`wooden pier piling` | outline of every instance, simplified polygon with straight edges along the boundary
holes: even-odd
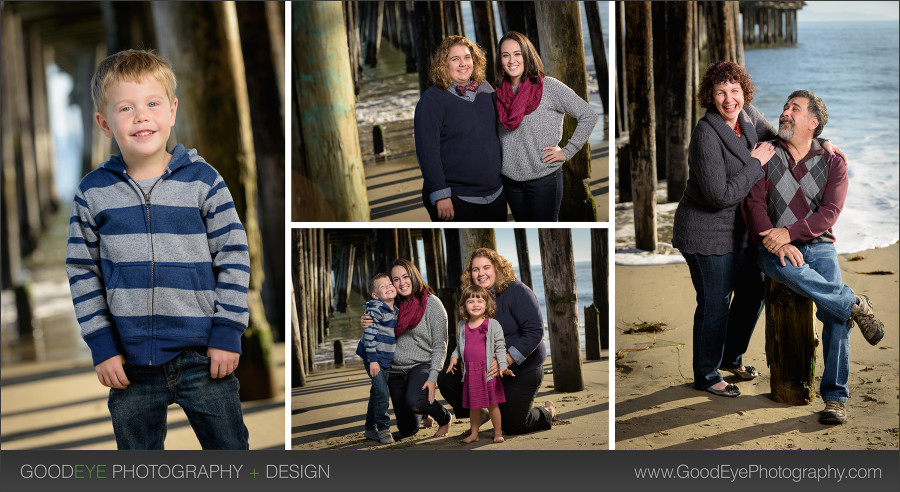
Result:
[[[270,399],[275,393],[269,353],[272,335],[262,299],[262,283],[264,279],[262,240],[259,224],[256,159],[248,94],[235,5],[224,3],[154,3],[152,7],[160,53],[167,57],[176,73],[198,71],[216,79],[217,84],[204,84],[205,79],[188,77],[179,80],[179,89],[196,96],[180,100],[178,125],[174,129],[180,139],[203,150],[204,158],[213,164],[229,186],[235,207],[245,229],[250,253],[250,279],[246,296],[251,319],[242,339],[242,361],[238,372],[258,383],[241,387],[242,400]]]
[[[609,86],[609,73],[607,59],[606,47],[604,42],[602,25],[597,2],[595,1],[586,1],[584,4],[588,25],[599,95],[606,115],[610,114],[608,90]]]
[[[818,340],[815,332],[812,301],[792,291],[786,286],[767,278],[765,287],[766,353],[767,364],[770,371],[771,398],[776,401],[792,405],[808,405],[815,399],[815,363]]]
[[[294,199],[301,202],[301,216],[292,220],[327,220],[358,222],[369,220],[369,208],[358,135],[346,34],[343,24],[343,12],[339,3],[328,2],[297,2],[292,5],[295,19],[305,19],[296,24],[293,40],[294,49],[296,114],[304,155],[302,168],[295,170],[312,184],[312,192],[306,196],[294,194]]]
[[[472,15],[475,33],[475,40],[480,47],[485,51],[486,59],[486,80],[494,86],[496,81],[495,64],[497,49],[498,39],[496,35],[494,13],[491,1],[471,1]]]
[[[513,230],[516,243],[517,256],[519,267],[519,280],[521,281],[533,290],[533,286],[531,270],[531,264],[530,260],[526,234],[526,230],[517,228]]]
[[[593,305],[596,309],[598,314],[600,348],[605,349],[609,347],[608,319],[609,315],[609,247],[608,242],[609,230],[594,228],[591,232],[591,252]]]
[[[548,333],[554,378],[554,390],[561,392],[572,392],[584,390],[584,384],[582,370],[581,347],[578,326],[577,297],[572,249],[571,229],[538,229],[547,316]]]
[[[537,28],[544,43],[541,55],[547,73],[560,80],[586,101],[588,100],[584,43],[581,27],[581,13],[579,4],[568,2],[542,2],[533,4],[537,21]],[[590,144],[586,144],[564,164],[564,191],[559,213],[559,221],[597,221],[597,209],[587,183],[591,173]],[[558,146],[564,147],[576,128],[577,120],[567,114],[564,119],[562,139]],[[504,2],[508,5],[516,2]]]
[[[629,141],[630,151],[630,175],[632,187],[636,244],[638,248],[649,251],[655,251],[657,246],[656,193],[657,188],[655,134],[656,128],[652,56],[641,56],[652,53],[651,22],[651,10],[650,1],[625,2],[626,28],[626,52],[635,54],[626,60],[626,76],[630,82],[628,88],[630,131]]]

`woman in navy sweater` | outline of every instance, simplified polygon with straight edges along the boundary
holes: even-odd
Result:
[[[507,402],[499,404],[504,434],[523,434],[549,429],[557,416],[554,402],[546,401],[542,407],[534,407],[533,402],[543,380],[543,365],[547,355],[543,340],[543,320],[536,296],[530,288],[516,279],[516,275],[509,261],[492,249],[480,248],[472,252],[462,279],[462,290],[475,283],[494,293],[497,306],[496,320],[502,327],[507,349],[507,364],[516,377],[505,377],[501,379]],[[457,416],[465,416],[469,413],[462,405],[461,371],[447,375],[446,368],[438,376],[438,385],[444,399],[451,404]],[[496,360],[491,367],[489,376],[497,375],[498,370]],[[483,417],[482,422],[489,420]]]
[[[417,158],[423,177],[422,199],[432,221],[507,221],[506,199],[500,175],[502,158],[496,125],[497,117],[493,101],[493,88],[485,79],[486,58],[483,50],[467,38],[460,36],[450,36],[440,44],[433,59],[430,75],[434,85],[425,90],[416,107],[414,121],[414,134]]]

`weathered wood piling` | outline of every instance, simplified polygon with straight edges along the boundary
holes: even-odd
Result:
[[[543,42],[541,55],[546,71],[565,84],[586,101],[588,100],[584,43],[581,27],[581,13],[579,4],[568,2],[541,2],[534,4],[537,28]],[[590,144],[586,143],[563,167],[564,175],[563,199],[560,206],[559,221],[597,221],[597,210],[587,183],[591,173]],[[564,119],[563,134],[559,146],[564,147],[576,128],[577,120],[567,114]],[[504,2],[505,6],[515,2]],[[536,41],[529,36],[529,40]]]
[[[739,6],[740,12],[743,16],[743,31],[742,40],[745,48],[764,48],[785,45],[796,44],[798,40],[797,29],[797,11],[802,8],[805,2],[797,1],[741,1]]]
[[[340,4],[327,2],[300,2],[293,4],[295,19],[304,19],[304,22],[295,22],[293,41],[294,75],[297,124],[300,130],[300,146],[303,150],[302,168],[292,167],[303,179],[298,182],[303,187],[292,195],[303,204],[298,210],[301,217],[291,217],[296,221],[329,219],[339,221],[365,221],[369,219],[369,208],[359,143],[346,34],[343,24],[343,13]]]
[[[655,251],[657,243],[656,199],[655,195],[657,186],[655,137],[656,133],[656,121],[654,93],[653,57],[639,54],[652,54],[651,17],[651,2],[641,2],[629,2],[625,3],[626,29],[626,52],[634,55],[626,59],[626,76],[630,82],[628,86],[629,117],[630,125],[629,141],[630,151],[629,159],[634,209],[635,236],[637,247],[644,250]]]
[[[607,349],[609,345],[608,321],[609,313],[609,230],[596,228],[591,230],[591,260],[592,270],[593,304],[597,311],[599,326],[599,334],[600,348]]]
[[[179,89],[195,97],[184,98],[179,105],[178,124],[175,130],[180,140],[203,150],[204,158],[215,165],[232,192],[235,207],[246,231],[250,254],[250,281],[247,294],[247,302],[250,309],[250,323],[242,339],[242,360],[237,375],[257,383],[242,386],[241,393],[244,400],[271,398],[275,393],[270,354],[272,336],[261,295],[264,277],[262,239],[258,219],[257,170],[249,102],[235,4],[157,3],[152,5],[160,53],[167,57],[176,73],[197,71],[215,79],[217,84],[205,84],[204,79],[187,77],[180,81]],[[220,49],[208,49],[215,45]]]
[[[778,402],[793,405],[809,405],[815,398],[815,363],[818,340],[815,330],[813,312],[813,301],[795,293],[783,284],[767,279],[765,287],[766,358],[770,373],[771,398]]]
[[[571,233],[570,229],[539,229],[538,234],[547,311],[548,336],[550,341],[551,360],[554,373],[554,390],[564,392],[581,391],[584,387],[578,323],[577,302]]]

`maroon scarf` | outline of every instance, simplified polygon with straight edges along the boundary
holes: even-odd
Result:
[[[542,97],[543,85],[543,79],[538,76],[535,84],[527,77],[522,77],[517,92],[513,92],[509,76],[504,76],[500,86],[496,92],[495,104],[500,122],[504,127],[510,130],[516,129],[521,123],[525,115],[532,113],[539,105]]]
[[[395,336],[398,337],[405,331],[416,327],[421,321],[424,315],[429,295],[427,290],[423,289],[422,298],[418,299],[412,296],[402,301],[399,306],[399,312],[395,328]]]

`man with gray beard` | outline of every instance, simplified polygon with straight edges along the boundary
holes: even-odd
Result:
[[[824,363],[820,392],[826,406],[819,419],[822,424],[839,424],[847,421],[845,403],[849,397],[849,341],[852,324],[856,322],[866,340],[874,346],[884,337],[883,323],[874,315],[872,304],[866,296],[859,297],[842,281],[835,248],[833,227],[843,207],[848,187],[847,164],[841,156],[826,154],[815,138],[820,135],[828,119],[827,109],[823,101],[811,91],[799,90],[791,94],[780,117],[776,152],[765,167],[765,177],[756,183],[741,206],[751,239],[759,246],[758,266],[769,277],[786,285],[794,291],[813,300],[817,308],[817,318],[823,323],[822,336]]]

